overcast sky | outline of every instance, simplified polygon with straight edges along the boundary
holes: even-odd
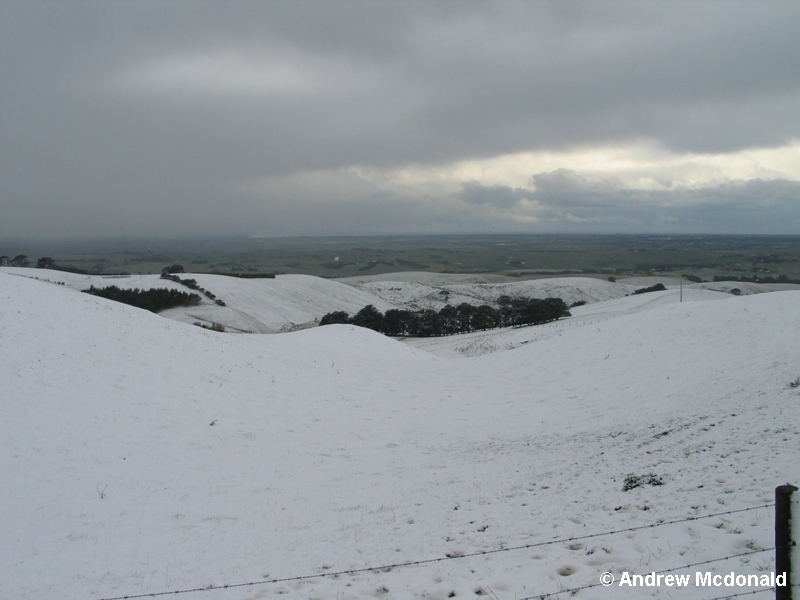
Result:
[[[791,0],[549,2],[389,1],[75,1],[0,0],[0,236],[372,235],[398,233],[549,232],[800,233],[800,2]]]

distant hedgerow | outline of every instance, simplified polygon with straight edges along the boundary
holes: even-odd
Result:
[[[640,294],[666,290],[666,287],[662,283],[658,283],[652,286],[635,290],[634,293],[636,295]]]
[[[167,309],[182,306],[195,306],[201,303],[200,295],[192,294],[173,289],[153,288],[148,290],[132,289],[123,289],[113,286],[102,288],[91,287],[83,292],[120,302],[157,313]]]
[[[182,279],[172,271],[168,270],[171,268],[178,267],[183,268],[179,265],[173,265],[173,267],[169,267],[162,271],[161,278],[170,280],[183,285],[191,289],[199,291],[205,295],[209,299],[214,301],[219,306],[226,306],[223,300],[217,299],[216,295],[202,287],[198,285],[197,281],[194,279]]]

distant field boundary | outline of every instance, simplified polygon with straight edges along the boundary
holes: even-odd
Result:
[[[0,264],[39,255],[56,263],[75,264],[90,273],[109,273],[158,274],[166,265],[181,264],[194,274],[211,272],[297,274],[325,277],[356,277],[369,273],[377,275],[425,267],[425,271],[458,274],[493,273],[514,279],[560,276],[612,276],[662,274],[688,274],[709,281],[716,275],[755,278],[786,276],[789,280],[800,280],[800,235],[669,235],[647,234],[606,235],[488,234],[484,235],[438,235],[272,238],[212,237],[189,239],[118,239],[59,242],[32,239],[16,241],[13,246],[0,249]]]
[[[247,279],[275,279],[276,275],[275,274],[259,273],[247,273],[225,272],[212,272],[208,273],[203,273],[201,274],[216,275],[238,278]]]

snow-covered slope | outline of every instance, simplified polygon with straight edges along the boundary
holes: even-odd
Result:
[[[675,289],[636,295],[570,308],[571,317],[539,326],[475,332],[471,333],[443,337],[409,338],[402,340],[407,344],[441,356],[450,357],[476,356],[516,348],[523,345],[561,335],[567,330],[597,324],[610,319],[680,302],[699,302],[721,300],[732,298],[729,294],[701,289],[692,289],[688,288],[682,291]],[[581,286],[579,280],[572,289],[579,290]]]
[[[580,301],[591,304],[624,297],[633,294],[635,290],[661,282],[673,289],[678,290],[678,281],[673,278],[636,278],[617,283],[591,277],[562,277],[507,282],[510,278],[492,274],[463,275],[410,272],[393,274],[398,280],[390,280],[391,275],[331,280],[306,275],[281,275],[273,279],[243,279],[207,274],[179,274],[181,279],[195,279],[200,286],[212,293],[226,305],[219,306],[204,296],[199,306],[163,311],[161,316],[183,322],[208,326],[217,323],[230,332],[265,333],[288,332],[315,326],[323,315],[333,311],[343,311],[352,315],[370,303],[383,312],[392,308],[439,310],[448,304],[456,306],[464,302],[474,305],[488,304],[494,306],[500,296],[521,297],[559,297],[570,305]],[[89,276],[42,269],[0,268],[1,272],[62,284],[74,290],[87,289],[91,284],[99,288],[113,285],[130,289],[171,288],[189,292],[184,285],[153,275],[107,276]],[[743,295],[778,290],[800,290],[800,285],[766,285],[723,282],[685,285],[684,289],[703,289],[730,293],[737,286]]]
[[[227,306],[219,306],[204,296],[200,306],[167,310],[159,315],[186,323],[219,324],[233,332],[269,333],[299,329],[317,324],[317,320],[328,312],[340,310],[353,314],[368,304],[372,304],[382,311],[394,307],[379,298],[338,282],[305,275],[280,275],[273,279],[242,279],[218,275],[184,273],[177,275],[182,279],[195,279],[199,286],[211,292]],[[0,272],[32,278],[52,283],[60,283],[73,290],[87,289],[91,285],[100,288],[114,285],[121,288],[132,289],[168,288],[188,292],[193,291],[178,283],[156,275],[106,276],[91,276],[41,269],[0,268]]]
[[[508,351],[450,361],[355,327],[331,326],[276,336],[220,335],[58,286],[0,273],[0,357],[3,500],[0,504],[2,597],[41,599],[123,597],[246,583],[255,585],[179,595],[190,599],[321,598],[525,598],[598,583],[602,571],[643,573],[703,562],[694,570],[761,574],[771,570],[771,552],[706,563],[772,546],[771,507],[651,528],[652,524],[761,506],[772,501],[774,486],[800,480],[796,451],[800,437],[800,394],[791,385],[800,375],[800,305],[796,291],[651,306],[651,310],[635,310],[641,296],[612,301],[614,318],[594,318]],[[544,545],[407,567],[303,579],[297,577],[534,545]],[[626,590],[599,586],[577,592],[576,598],[666,597],[664,588]],[[656,474],[664,484],[622,491],[624,478],[629,474]],[[681,598],[710,598],[743,590],[682,589]],[[617,529],[624,533],[584,538]]]
[[[636,288],[630,286],[592,278],[553,278],[503,283],[460,283],[433,285],[403,281],[376,281],[357,284],[357,288],[380,298],[394,305],[414,310],[423,309],[439,310],[447,304],[456,306],[464,302],[475,305],[486,304],[494,306],[500,296],[545,298],[550,297],[559,297],[569,304],[580,301],[587,302],[594,302],[623,297],[632,293]]]
[[[383,274],[355,276],[339,278],[338,281],[352,285],[359,285],[364,283],[401,281],[433,286],[444,285],[467,284],[504,283],[513,282],[516,278],[496,273],[440,273],[424,271],[404,271]]]
[[[382,311],[393,308],[391,304],[347,285],[317,277],[302,275],[280,275],[273,279],[240,279],[214,275],[179,275],[183,279],[190,277],[196,279],[199,285],[211,290],[226,303],[227,312],[208,302],[199,308],[167,310],[164,315],[185,322],[218,322],[235,331],[264,332],[289,331],[317,324],[319,318],[331,311],[343,311],[353,314],[370,303]]]

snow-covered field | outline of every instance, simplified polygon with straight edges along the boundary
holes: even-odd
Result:
[[[741,588],[626,588],[598,586],[600,573],[647,573],[691,565],[674,573],[763,574],[773,570],[773,526],[774,487],[800,481],[800,387],[800,297],[797,290],[742,296],[686,287],[680,304],[675,290],[639,296],[613,295],[572,310],[575,317],[546,326],[403,343],[352,326],[331,326],[278,335],[220,334],[81,293],[81,276],[32,269],[40,282],[5,269],[0,272],[1,494],[0,597],[12,599],[112,598],[211,588],[174,596],[196,600],[236,600],[266,598],[473,598],[522,599],[586,586],[574,598],[663,597],[714,598],[745,591]],[[313,320],[315,311],[354,310],[378,300],[364,289],[308,277],[253,281],[187,275],[269,330]],[[652,474],[664,484],[622,491],[626,476]],[[417,561],[436,561],[369,572],[364,568]],[[458,349],[471,336],[484,340],[472,351]],[[155,287],[145,280],[125,287]]]

